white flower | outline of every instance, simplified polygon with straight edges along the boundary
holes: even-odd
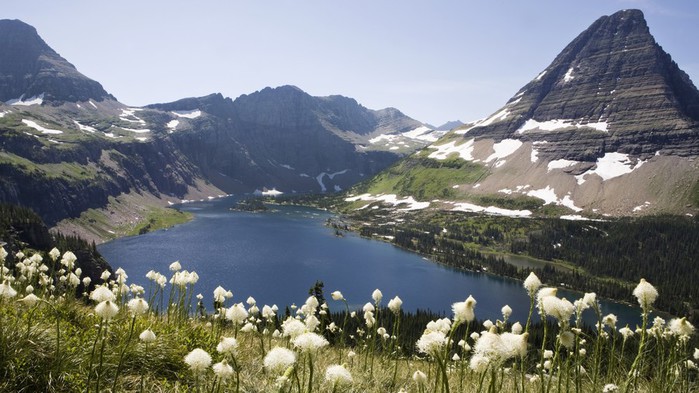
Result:
[[[552,316],[560,322],[567,322],[571,317],[575,309],[574,305],[565,299],[561,299],[555,296],[544,296],[541,301],[544,312],[547,315]]]
[[[418,370],[413,373],[412,378],[415,382],[417,384],[421,386],[425,384],[427,381],[427,377],[425,373],[419,370]]]
[[[372,311],[365,311],[364,314],[365,324],[366,322],[367,327],[371,328],[375,323],[376,321],[374,317],[374,315]]]
[[[400,313],[400,310],[403,302],[402,301],[398,296],[396,296],[388,302],[388,308],[396,315]]]
[[[676,318],[672,319],[669,323],[669,329],[674,335],[679,336],[685,336],[687,337],[692,335],[694,331],[694,327],[691,323],[686,320],[686,316],[681,318]]]
[[[192,350],[189,354],[185,356],[184,361],[189,367],[192,372],[197,373],[204,373],[211,364],[212,360],[211,356],[205,351],[199,348],[195,348],[197,349]]]
[[[329,343],[324,337],[318,334],[310,332],[302,334],[295,338],[292,342],[295,347],[299,349],[303,352],[309,352],[317,350],[328,345]]]
[[[179,261],[175,261],[169,265],[169,270],[173,272],[176,272],[182,269],[182,267]]]
[[[560,343],[565,347],[569,349],[573,347],[575,341],[575,337],[573,333],[570,331],[564,331],[566,332],[562,332],[559,336]]]
[[[371,311],[371,312],[375,311],[374,305],[370,303],[366,303],[363,307],[363,312]]]
[[[603,318],[603,323],[612,329],[616,329],[615,328],[617,321],[617,316],[613,314],[610,313]]]
[[[279,347],[275,347],[268,352],[263,361],[264,367],[270,371],[279,370],[285,370],[296,362],[296,354],[290,350],[285,348]]]
[[[297,337],[306,332],[306,325],[302,322],[292,317],[288,317],[282,324],[282,328],[283,336],[288,337],[293,340]]]
[[[474,372],[481,373],[487,370],[490,362],[489,358],[480,354],[476,354],[471,357],[469,364],[469,366]]]
[[[256,331],[256,327],[252,323],[248,322],[241,328],[241,332],[247,333],[251,332]]]
[[[227,295],[228,291],[226,291],[223,287],[219,286],[216,287],[213,292],[214,301],[218,303],[223,303],[227,299]]]
[[[108,321],[118,314],[119,309],[117,305],[113,301],[109,300],[106,300],[99,303],[95,308],[95,313],[104,320]]]
[[[0,296],[6,298],[11,298],[16,296],[17,294],[16,290],[12,288],[12,286],[6,281],[4,281],[0,286]]]
[[[438,331],[430,331],[425,333],[424,333],[416,343],[417,349],[421,352],[436,357],[440,352],[446,344],[447,340],[445,333]]]
[[[326,381],[330,382],[333,386],[347,384],[351,384],[353,381],[351,373],[347,369],[341,365],[331,365],[326,369],[325,376]]]
[[[246,301],[246,303],[250,306],[254,305],[255,303],[256,305],[256,300],[251,296],[249,296]]]
[[[234,356],[237,348],[238,347],[238,343],[236,339],[231,337],[222,337],[216,348],[217,352]]]
[[[694,349],[693,357],[695,360],[699,360],[699,349],[697,348]]]
[[[637,299],[644,312],[650,311],[650,308],[658,296],[658,292],[652,285],[642,278],[638,284],[633,291],[633,294]]]
[[[501,310],[504,320],[507,320],[511,315],[513,310],[512,309],[509,305],[504,305]]]
[[[523,283],[524,288],[526,289],[530,297],[533,297],[539,289],[540,288],[542,284],[538,277],[533,273],[535,272],[530,272],[530,273]]]
[[[49,252],[49,257],[54,261],[56,261],[60,255],[60,251],[56,248],[54,246]],[[0,258],[0,259],[4,259],[2,258]]]
[[[454,315],[454,322],[457,323],[465,322],[469,322],[469,323],[475,319],[475,308],[477,301],[470,295],[464,302],[458,302],[453,304],[452,308]]]
[[[523,329],[522,325],[518,322],[517,322],[513,324],[511,328],[511,332],[515,334],[521,334]]]
[[[214,364],[212,368],[214,373],[219,379],[224,381],[230,378],[234,373],[233,369],[224,358],[221,362]]]
[[[145,313],[148,311],[149,307],[148,303],[144,299],[140,298],[135,298],[130,300],[127,304],[129,310],[133,316],[146,314]]]
[[[602,392],[605,393],[614,392],[618,391],[618,386],[614,384],[610,383],[611,384],[606,384],[603,388]]]
[[[112,291],[108,287],[104,286],[99,286],[94,289],[90,295],[90,299],[96,302],[111,301],[115,301],[116,297]]]
[[[108,270],[104,270],[101,274],[100,278],[101,278],[102,281],[106,281],[110,279],[111,275],[111,272]]]
[[[23,298],[17,301],[24,305],[32,308],[40,299],[37,296],[32,293],[30,293]]]
[[[345,300],[343,294],[339,291],[335,291],[331,293],[332,300],[339,301]]]
[[[226,311],[226,318],[234,323],[234,325],[239,325],[243,323],[248,317],[248,313],[242,303],[235,304]]]
[[[375,304],[377,304],[381,302],[383,296],[382,292],[378,289],[375,289],[372,293],[372,299],[374,300]]]
[[[155,341],[156,340],[156,336],[152,330],[150,329],[146,329],[139,335],[139,339],[143,342],[146,343],[150,343]]]
[[[619,329],[619,332],[622,336],[624,340],[634,335],[634,331],[629,328],[628,325],[624,327]]]
[[[78,258],[70,251],[66,251],[63,256],[61,260],[61,264],[63,264],[68,270],[72,270],[74,267],[75,262]]]
[[[264,305],[262,311],[262,315],[264,318],[269,320],[274,318],[275,316],[275,311],[270,306],[266,305]]]
[[[312,332],[316,330],[316,328],[320,325],[320,321],[318,319],[315,315],[309,315],[305,320],[305,325],[307,330]]]

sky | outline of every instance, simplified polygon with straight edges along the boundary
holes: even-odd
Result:
[[[351,97],[369,109],[396,108],[414,119],[437,126],[451,120],[471,121],[489,116],[548,65],[569,42],[601,16],[631,8],[641,9],[656,40],[694,81],[699,83],[699,1],[693,0],[496,0],[486,1],[464,0],[353,0],[347,1],[313,0],[246,1],[230,0],[130,0],[108,1],[80,0],[23,0],[3,3],[1,18],[21,20],[35,27],[42,38],[82,73],[101,83],[108,92],[127,105],[139,106],[220,92],[231,99],[266,88],[292,84],[315,96],[340,95]]]

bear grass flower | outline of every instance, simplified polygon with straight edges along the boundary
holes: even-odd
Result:
[[[293,340],[297,337],[306,332],[306,325],[299,320],[291,317],[288,317],[282,324],[282,331],[284,337],[288,337]]]
[[[318,334],[310,332],[308,332],[300,335],[293,339],[292,342],[294,346],[303,352],[312,352],[329,345],[329,342],[322,336]]]
[[[263,360],[264,367],[269,371],[284,370],[294,365],[296,361],[296,354],[292,351],[286,348],[280,347],[275,347],[269,351],[266,355]]]
[[[441,331],[428,331],[420,337],[416,343],[416,346],[419,352],[435,357],[437,357],[443,349],[447,342],[447,338],[445,333]]]
[[[335,291],[331,293],[331,295],[332,299],[336,301],[341,301],[345,300],[345,299],[343,295],[340,291]]]
[[[229,337],[222,337],[216,348],[217,352],[226,355],[235,356],[238,346],[238,342],[235,338]]]
[[[108,321],[118,314],[119,310],[118,306],[114,302],[110,300],[106,300],[101,302],[95,307],[95,311],[96,315],[100,317],[103,320]]]
[[[4,281],[0,286],[0,296],[6,298],[11,298],[16,296],[17,294],[16,290],[12,288],[12,286],[7,282],[9,281]]]
[[[107,287],[102,285],[95,288],[90,295],[90,299],[98,303],[105,301],[115,301],[116,297],[114,293]]]
[[[189,367],[192,372],[196,374],[204,373],[211,364],[212,360],[211,356],[207,352],[200,348],[196,348],[189,353],[185,356],[184,361]]]
[[[141,298],[135,298],[130,300],[127,304],[127,308],[128,308],[132,316],[143,315],[148,312],[149,307],[148,302]]]
[[[541,281],[539,279],[534,272],[530,272],[530,273],[523,283],[524,288],[526,289],[530,297],[534,297],[534,296],[542,285]]]
[[[457,323],[467,322],[469,323],[475,319],[475,308],[477,301],[470,295],[464,302],[457,302],[452,305],[452,309],[454,314],[454,322]]]
[[[32,293],[30,293],[24,297],[23,298],[18,300],[19,303],[28,307],[32,307],[40,300],[37,296]]]
[[[389,300],[388,305],[389,310],[395,314],[399,314],[401,309],[402,303],[403,303],[401,299],[397,296],[396,295],[393,299]]]
[[[375,304],[379,304],[381,301],[383,297],[383,296],[382,292],[379,289],[375,289],[372,293],[372,299],[374,300]]]
[[[686,316],[681,318],[675,318],[671,320],[668,325],[668,329],[669,329],[671,333],[679,337],[687,338],[693,334],[695,328],[690,322],[686,320]]]
[[[243,323],[248,317],[248,313],[242,303],[237,303],[230,307],[226,312],[226,319],[231,321],[236,325],[244,324]]]
[[[147,344],[150,343],[154,342],[156,340],[156,336],[153,331],[149,328],[140,333],[139,337],[140,341],[141,341]]]
[[[638,284],[633,291],[633,294],[637,299],[640,305],[644,312],[650,311],[650,308],[657,298],[658,296],[658,292],[655,287],[642,278]]]
[[[352,375],[344,366],[335,364],[327,367],[325,374],[325,379],[334,386],[341,385],[351,384],[353,381]]]
[[[232,377],[234,371],[232,367],[228,363],[226,359],[225,359],[220,362],[213,365],[212,368],[215,375],[220,379],[224,381]]]

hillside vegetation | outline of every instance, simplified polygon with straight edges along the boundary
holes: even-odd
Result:
[[[596,295],[589,292],[574,302],[556,296],[556,288],[544,287],[534,273],[523,282],[531,302],[527,321],[509,321],[512,309],[504,304],[500,321],[476,321],[477,301],[464,288],[464,301],[452,305],[453,315],[404,314],[399,296],[386,300],[377,288],[361,310],[350,310],[341,292],[335,290],[326,301],[322,283],[316,283],[304,305],[281,310],[275,305],[258,305],[253,298],[236,303],[232,291],[219,287],[211,294],[195,296],[198,274],[183,269],[179,262],[173,262],[167,275],[149,271],[149,289],[129,283],[127,272],[105,270],[97,281],[83,276],[73,252],[54,249],[48,252],[21,251],[12,256],[18,262],[2,269],[0,289],[0,390],[9,392],[30,391],[67,392],[134,392],[138,391],[199,392],[484,392],[695,391],[697,372],[694,360],[699,354],[693,347],[694,326],[683,317],[666,321],[651,314],[658,291],[643,279],[632,292],[642,308],[642,327],[616,327],[616,315],[601,315]],[[591,330],[580,324],[583,312],[596,315],[597,325]],[[10,256],[0,248],[0,262],[6,265]]]

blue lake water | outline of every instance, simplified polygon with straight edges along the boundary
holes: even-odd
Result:
[[[511,320],[525,321],[530,302],[521,282],[481,273],[464,272],[442,266],[386,243],[362,238],[351,233],[343,237],[336,237],[334,231],[323,225],[331,213],[309,208],[275,205],[271,211],[257,213],[237,212],[228,209],[236,203],[232,197],[217,200],[185,204],[179,208],[194,214],[194,220],[176,227],[139,236],[122,238],[100,245],[98,250],[114,268],[123,267],[129,276],[129,282],[135,282],[147,288],[149,283],[144,275],[151,269],[169,276],[168,265],[179,259],[184,269],[196,271],[200,277],[194,292],[204,294],[206,306],[211,306],[213,289],[220,285],[233,292],[233,302],[243,302],[252,295],[260,306],[276,304],[283,310],[284,306],[303,303],[316,280],[324,281],[326,295],[331,309],[342,310],[344,306],[330,298],[330,292],[339,289],[354,308],[371,301],[371,292],[378,287],[384,294],[384,305],[395,295],[401,296],[405,310],[427,309],[451,315],[451,304],[472,295],[477,299],[476,316],[480,319],[501,319],[500,308],[507,303],[514,311]],[[638,308],[611,302],[602,302],[603,313],[615,313],[620,319],[619,326],[629,323],[633,326],[638,320]],[[563,291],[558,293],[572,301],[582,295]],[[585,311],[592,317],[592,311]]]

